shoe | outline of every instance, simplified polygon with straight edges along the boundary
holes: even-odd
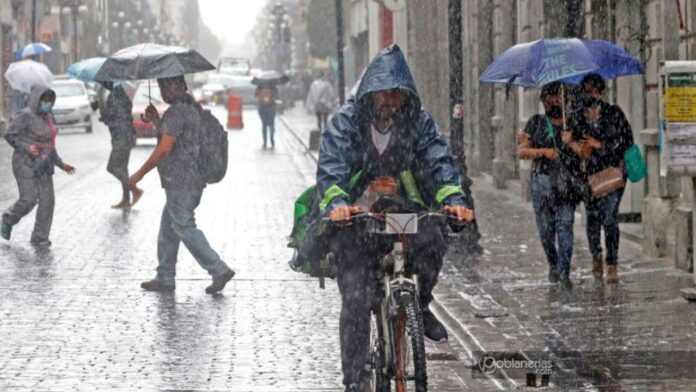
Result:
[[[262,147],[263,150],[266,150],[267,148],[267,146],[265,142]]]
[[[607,266],[607,277],[606,282],[610,284],[614,284],[618,283],[619,280],[618,275],[617,265],[611,265]]]
[[[132,190],[132,199],[129,206],[130,207],[134,206],[141,198],[145,191],[139,188],[136,188]]]
[[[275,145],[274,139],[272,137],[271,139],[271,149],[274,149]]]
[[[52,244],[53,243],[49,240],[30,240],[30,244],[33,246],[38,247],[50,247]]]
[[[560,286],[565,289],[567,290],[571,290],[573,288],[573,284],[571,279],[570,279],[569,275],[565,275],[561,277],[560,276],[559,282]]]
[[[111,207],[111,208],[116,209],[128,209],[131,207],[131,203],[127,200],[123,200],[118,203],[112,206]]]
[[[365,388],[356,383],[352,383],[347,386],[345,390],[347,392],[364,392],[365,390]]]
[[[142,282],[141,284],[141,288],[148,291],[159,292],[171,292],[175,290],[175,283],[170,284],[166,284],[156,279],[151,279],[153,280]]]
[[[480,244],[476,243],[472,244],[467,247],[467,251],[470,255],[475,256],[482,256],[484,253],[484,249]]]
[[[593,256],[592,261],[592,273],[595,279],[600,280],[602,280],[603,276],[603,259],[601,255],[597,255],[599,256]]]
[[[424,337],[432,342],[437,343],[447,342],[448,338],[448,334],[446,329],[442,323],[438,320],[430,310],[426,309],[422,313],[424,332]]]
[[[555,266],[551,266],[550,264],[549,268],[548,279],[550,283],[556,283],[559,281],[560,277],[558,271]]]
[[[10,240],[12,228],[11,224],[3,223],[2,224],[0,228],[0,235],[6,240]]]
[[[208,294],[213,294],[222,291],[229,280],[230,280],[234,277],[235,273],[233,270],[229,270],[221,274],[213,279],[213,283],[204,290]]]

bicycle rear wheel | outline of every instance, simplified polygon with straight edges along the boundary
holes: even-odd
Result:
[[[425,345],[424,341],[422,317],[417,299],[412,294],[404,294],[399,297],[400,309],[394,321],[395,377],[396,392],[408,392],[412,391],[421,392],[427,392],[427,375]]]

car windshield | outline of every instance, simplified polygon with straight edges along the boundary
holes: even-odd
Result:
[[[139,86],[134,95],[133,102],[135,104],[148,104],[149,102],[158,103],[162,103],[163,101],[160,90],[158,85],[154,84],[150,84],[149,93],[148,90],[148,84],[144,84]]]
[[[67,83],[63,84],[56,84],[52,86],[52,90],[55,92],[57,97],[65,97],[82,96],[86,95],[85,89],[82,84],[74,83]]]

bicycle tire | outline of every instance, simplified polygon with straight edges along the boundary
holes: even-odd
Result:
[[[420,308],[416,298],[410,294],[405,294],[400,297],[401,305],[406,314],[406,328],[411,341],[410,353],[413,370],[413,384],[416,392],[427,392],[427,374],[426,355],[423,323]]]
[[[387,374],[387,368],[385,350],[385,339],[380,318],[372,312],[370,326],[370,337],[368,349],[368,357],[370,360],[370,365],[369,386],[368,390],[375,392],[390,392],[390,381]]]

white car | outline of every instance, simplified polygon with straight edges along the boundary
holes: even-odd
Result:
[[[85,85],[82,81],[74,80],[55,80],[51,87],[56,92],[56,101],[53,108],[53,113],[56,125],[69,127],[84,128],[87,133],[92,133],[92,111],[91,100],[87,89]]]

